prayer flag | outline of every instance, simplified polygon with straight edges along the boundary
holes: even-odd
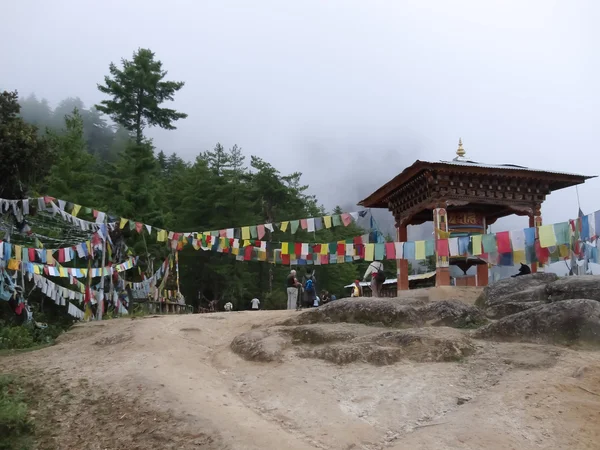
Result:
[[[478,234],[471,236],[472,248],[472,253],[475,257],[482,254],[482,235]]]
[[[289,248],[288,250],[289,243],[287,242],[283,242],[281,245],[281,254],[284,255],[288,255],[289,253]]]
[[[129,220],[125,218],[121,218],[120,221],[120,229],[124,229],[124,228],[128,221]]]
[[[435,241],[433,240],[426,240],[425,243],[425,257],[429,257],[434,255],[435,253]]]
[[[241,230],[241,236],[243,240],[247,240],[250,239],[250,228],[248,227],[242,227]]]
[[[346,248],[345,255],[348,256],[354,256],[354,245],[352,244],[346,244]]]
[[[313,218],[308,218],[307,221],[307,231],[310,232],[315,232],[315,219]]]
[[[454,238],[450,238],[448,242],[449,246],[449,252],[450,256],[460,256],[459,247],[459,238],[455,237]]]
[[[280,229],[282,232],[286,232],[289,222],[287,221],[281,223]]]
[[[513,251],[525,251],[525,234],[522,228],[519,230],[510,231],[510,238],[512,245]],[[514,258],[515,262],[518,259]]]
[[[417,241],[415,241],[415,259],[418,260],[425,260],[425,241],[421,240]]]
[[[366,244],[365,249],[365,260],[368,261],[372,261],[374,260],[375,246],[374,244]]]
[[[257,231],[258,239],[262,240],[265,235],[265,226],[263,225],[258,225],[257,227]]]
[[[413,260],[415,259],[415,243],[414,241],[404,242],[403,252],[404,250],[404,259]]]
[[[258,235],[257,226],[250,226],[250,235],[252,239],[257,239]]]
[[[299,220],[295,220],[290,222],[291,226],[291,233],[294,234],[297,232],[299,225]]]
[[[138,222],[137,221],[135,225],[137,233],[142,233],[143,227],[143,223]]]
[[[385,243],[378,243],[373,245],[375,245],[375,259],[379,261],[385,259]]]
[[[308,219],[301,219],[300,221],[300,225],[303,230],[307,230],[308,225],[307,220]]]
[[[395,243],[393,242],[388,242],[386,243],[385,244],[385,248],[386,258],[389,259],[396,259],[396,254]]]
[[[81,205],[74,204],[74,205],[73,209],[71,213],[73,216],[77,217],[77,216],[81,209]]]
[[[437,256],[440,257],[446,257],[450,255],[448,239],[438,239],[437,242]]]
[[[396,259],[403,259],[404,255],[403,248],[404,247],[403,242],[394,242],[395,250],[395,255]]]
[[[553,225],[543,225],[538,228],[539,232],[539,243],[542,248],[545,248],[556,245],[557,243]],[[538,260],[539,258],[540,252],[536,252],[538,253]]]
[[[338,216],[337,214],[332,216],[332,225],[335,227],[340,226],[342,223],[339,214]]]
[[[511,253],[512,251],[510,239],[510,234],[507,230],[503,232],[496,233],[496,239],[497,243],[498,253]]]
[[[326,230],[332,227],[332,220],[331,216],[324,216],[323,218]]]
[[[320,217],[316,217],[318,218],[314,218],[314,223],[315,231],[319,231],[319,230],[323,229],[323,219]]]
[[[349,226],[352,221],[352,217],[350,214],[346,213],[345,213],[341,215],[341,219],[344,226]]]
[[[326,244],[321,244],[320,255],[325,256],[327,256],[329,253],[329,246]]]
[[[482,241],[483,251],[486,253],[493,253],[497,251],[496,236],[493,234],[484,234],[482,237]]]
[[[556,240],[556,244],[561,245],[566,245],[570,244],[571,238],[571,230],[569,222],[563,222],[552,225],[554,235]],[[540,241],[541,239],[541,231],[540,233]]]

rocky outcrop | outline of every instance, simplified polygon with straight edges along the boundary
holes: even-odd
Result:
[[[379,325],[389,327],[410,327],[423,325],[423,321],[419,316],[415,307],[402,304],[390,299],[353,298],[338,300],[318,308],[312,308],[285,322],[284,325],[298,325],[318,323],[337,323],[341,322],[352,323],[358,323],[370,325]]]
[[[449,300],[445,301],[433,302],[417,309],[417,313],[427,325],[436,326],[444,326],[461,328],[470,327],[476,327],[482,325],[487,321],[485,316],[481,310],[477,308],[458,301]]]
[[[534,307],[546,302],[548,297],[546,291],[547,286],[551,283],[555,282],[558,278],[556,274],[548,273],[536,273],[497,281],[484,288],[482,293],[475,303],[478,307],[484,310],[487,317],[496,319]]]
[[[239,355],[246,360],[264,362],[281,361],[284,349],[290,344],[288,339],[276,334],[266,331],[251,331],[235,337],[230,346],[233,352]]]
[[[548,301],[553,302],[572,299],[590,299],[600,301],[600,276],[587,275],[583,276],[579,276],[565,277],[553,282],[546,286],[546,292]]]
[[[600,302],[586,299],[572,299],[538,306],[519,313],[508,316],[475,331],[472,337],[489,339],[551,343],[567,343],[586,342],[600,344]]]

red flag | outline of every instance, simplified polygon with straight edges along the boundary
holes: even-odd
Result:
[[[58,250],[58,262],[60,263],[64,263],[65,261],[65,252],[63,248],[62,248]]]
[[[315,244],[313,247],[313,253],[318,254],[316,255],[320,254],[321,250],[321,244]]]
[[[341,243],[338,243],[337,246],[337,254],[342,256],[345,255],[345,244]]]
[[[542,248],[538,239],[535,242],[535,249],[537,258],[540,264],[545,264],[547,261],[549,257],[549,249],[547,248]]]
[[[386,254],[386,258],[389,259],[396,259],[395,250],[395,246],[394,242],[387,242],[385,245]]]
[[[436,248],[438,256],[441,256],[445,257],[449,256],[449,250],[448,239],[438,239],[436,242],[437,250]]]
[[[31,262],[35,262],[36,260],[36,253],[35,249],[30,248],[29,250],[28,248],[29,260]]]
[[[306,230],[308,228],[307,219],[301,219],[300,221],[300,225],[303,230]]]
[[[363,241],[362,236],[356,236],[358,237],[354,237],[353,242],[355,246],[363,244]]]
[[[341,219],[344,225],[344,226],[348,226],[352,221],[352,217],[351,215],[347,213],[343,213],[342,215],[341,213]]]
[[[282,254],[281,256],[282,264],[285,265],[289,265],[290,263],[290,255],[288,254]]]
[[[503,253],[512,253],[512,250],[510,238],[510,232],[506,231],[496,233],[497,249],[498,253],[502,254]]]
[[[329,255],[321,255],[321,265],[325,265],[329,264]]]
[[[98,217],[98,212],[97,210],[93,210],[93,217],[96,218]]]
[[[262,239],[265,235],[265,229],[264,225],[258,225],[257,227],[258,239],[262,240]]]
[[[255,249],[251,246],[247,246],[249,247],[245,247],[244,252],[244,260],[248,261],[252,260],[253,250]]]
[[[137,222],[136,222],[135,226],[136,230],[138,233],[142,233],[143,227],[143,223]]]
[[[294,246],[294,252],[297,258],[298,258],[301,256],[302,250],[302,243],[295,243]]]

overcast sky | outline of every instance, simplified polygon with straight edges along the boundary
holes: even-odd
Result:
[[[211,148],[219,140],[226,148],[238,143],[246,153],[263,157],[284,173],[300,170],[313,193],[329,208],[339,203],[347,209],[417,159],[434,160],[454,158],[458,138],[462,136],[469,159],[492,163],[511,163],[539,168],[599,175],[600,109],[600,1],[509,0],[496,1],[400,0],[205,1],[113,0],[4,0],[0,38],[0,85],[26,95],[33,92],[54,104],[67,96],[79,96],[88,106],[103,99],[95,84],[102,81],[110,62],[130,57],[138,47],[152,48],[169,72],[169,78],[187,82],[176,98],[174,107],[190,115],[173,131],[152,130],[156,147],[192,160],[198,152]],[[576,193],[574,187],[552,195],[543,207],[545,223],[564,221],[577,215]],[[585,213],[600,209],[599,180],[592,180],[578,190]],[[526,220],[502,222],[526,225]]]

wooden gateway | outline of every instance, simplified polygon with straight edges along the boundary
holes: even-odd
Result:
[[[455,156],[452,161],[427,162],[418,160],[358,204],[367,208],[388,208],[394,215],[398,241],[407,242],[407,226],[433,221],[436,241],[443,236],[464,236],[476,233],[485,233],[487,228],[499,218],[514,214],[529,217],[529,227],[538,227],[542,225],[541,205],[551,192],[583,183],[589,176],[539,170],[515,165],[489,165],[467,160],[461,139]],[[449,264],[457,265],[465,271],[473,265],[477,265],[477,286],[488,285],[488,262],[478,258],[454,258],[442,257],[436,254],[436,286],[450,285]],[[408,290],[408,260],[402,259],[397,261],[398,271],[398,290]],[[532,264],[532,272],[537,270],[536,264]]]

